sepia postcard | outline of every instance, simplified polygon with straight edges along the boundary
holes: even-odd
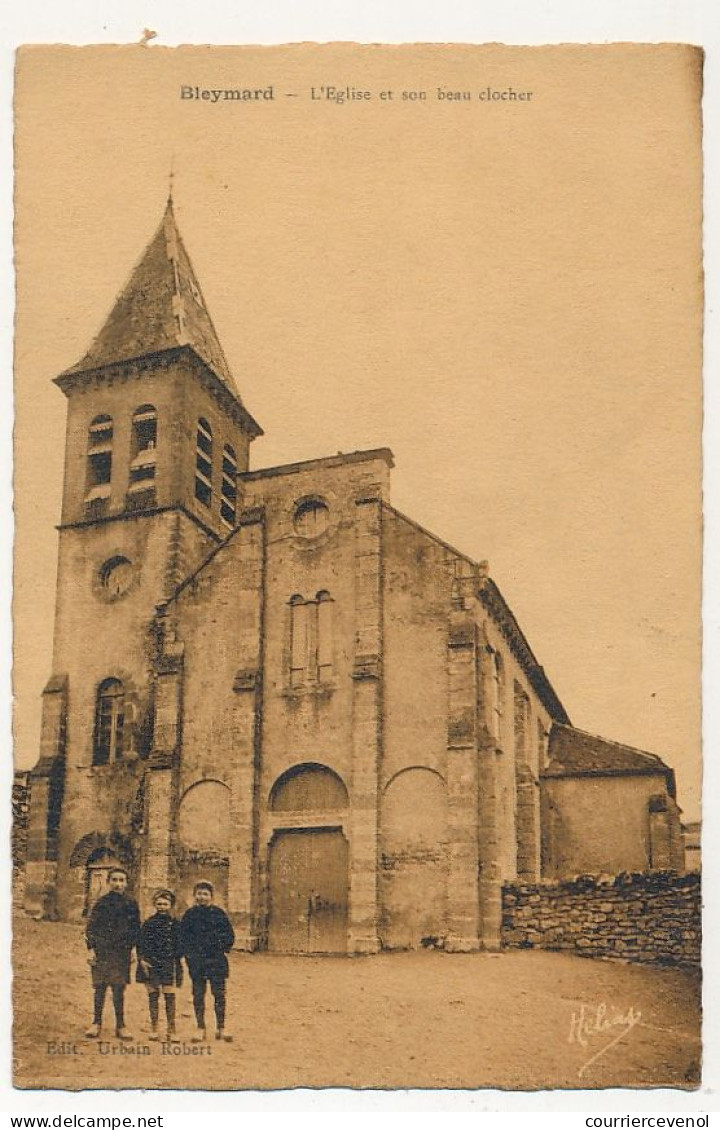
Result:
[[[16,240],[13,918],[14,1081],[17,1088],[228,1090],[295,1088],[696,1089],[701,1081],[700,677],[702,237],[701,50],[685,45],[160,47],[150,43],[124,47],[21,47],[16,66]]]

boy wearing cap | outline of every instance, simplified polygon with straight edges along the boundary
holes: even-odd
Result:
[[[150,1041],[158,1041],[159,1007],[160,992],[163,994],[167,1024],[167,1043],[179,1043],[175,1032],[176,1010],[175,990],[182,985],[182,965],[180,959],[180,940],[179,923],[172,913],[176,899],[173,891],[162,889],[156,892],[154,899],[155,913],[143,923],[137,948],[138,958],[137,981],[147,985],[151,1030]]]
[[[87,1038],[97,1038],[101,1033],[103,1008],[108,987],[111,987],[116,1023],[116,1037],[122,1040],[131,1040],[132,1036],[125,1027],[124,1012],[125,987],[130,982],[130,968],[132,951],[138,940],[140,928],[140,917],[137,903],[127,895],[128,875],[123,868],[113,868],[108,874],[109,891],[98,899],[91,911],[86,928],[86,941],[94,991],[94,1008],[93,1021],[86,1033]]]
[[[217,1030],[216,1039],[230,1042],[232,1038],[225,1030],[226,996],[226,981],[229,974],[227,955],[234,943],[234,932],[228,917],[220,907],[213,904],[214,889],[210,882],[202,881],[196,884],[193,891],[195,904],[187,910],[180,923],[180,948],[187,961],[193,989],[193,1003],[197,1027],[193,1042],[206,1040],[205,1010],[205,997],[208,982],[213,996]]]

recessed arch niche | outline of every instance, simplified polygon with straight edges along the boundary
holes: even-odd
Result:
[[[383,946],[390,948],[419,948],[424,945],[436,944],[442,940],[444,927],[448,865],[447,858],[447,801],[445,781],[439,773],[426,767],[410,767],[398,772],[387,784],[382,795],[380,844],[381,860],[381,890],[382,910],[379,930]]]
[[[229,862],[231,835],[230,788],[219,780],[207,779],[195,783],[183,794],[177,812],[177,892],[180,909],[193,904],[193,886],[200,880],[211,881],[215,890],[215,901],[227,907]]]

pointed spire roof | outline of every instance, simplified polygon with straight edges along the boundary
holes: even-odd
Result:
[[[242,403],[204,300],[190,260],[178,230],[170,196],[160,225],[117,300],[109,316],[84,357],[62,375],[79,373],[181,346],[189,346],[215,374],[238,401]]]

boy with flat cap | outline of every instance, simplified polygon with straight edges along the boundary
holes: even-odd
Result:
[[[216,1023],[216,1039],[230,1042],[232,1038],[225,1029],[226,1000],[226,981],[229,974],[227,955],[234,943],[234,930],[225,912],[213,903],[214,892],[213,885],[207,881],[196,882],[193,893],[195,904],[187,910],[180,923],[180,950],[187,960],[193,991],[193,1003],[197,1027],[193,1042],[206,1040],[205,1007],[206,988],[209,983],[214,1000]]]
[[[174,892],[167,889],[159,889],[154,896],[155,913],[146,919],[142,926],[137,947],[138,963],[136,981],[146,984],[151,1028],[150,1041],[159,1040],[159,1025],[160,995],[163,994],[167,1023],[167,1043],[177,1043],[176,1027],[176,989],[181,987],[183,976],[180,958],[180,941],[179,924],[172,912],[176,900]]]

